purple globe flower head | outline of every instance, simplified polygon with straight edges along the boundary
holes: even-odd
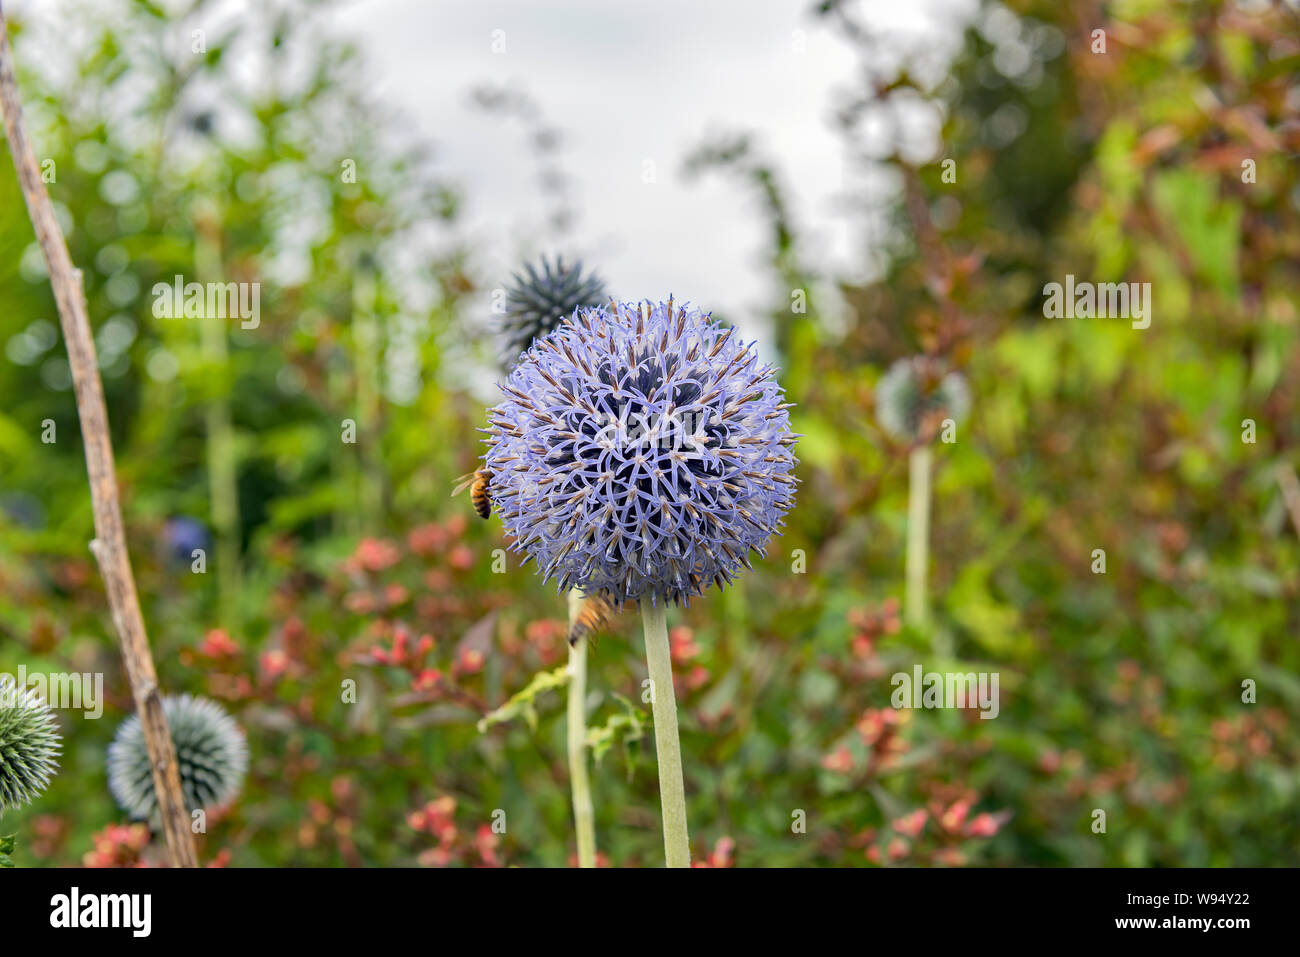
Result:
[[[545,579],[557,578],[561,591],[574,587],[605,594],[616,606],[645,597],[687,604],[712,584],[724,587],[748,561],[751,550],[761,555],[792,505],[795,434],[789,428],[788,407],[771,365],[760,364],[752,347],[696,309],[674,306],[671,297],[667,303],[626,303],[580,310],[526,352],[501,388],[505,399],[490,411],[485,468],[491,475],[491,496],[516,549],[535,562]]]

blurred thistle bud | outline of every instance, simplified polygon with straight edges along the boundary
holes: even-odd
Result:
[[[581,310],[578,321],[564,324],[525,353],[502,388],[506,399],[490,411],[485,467],[492,475],[492,493],[508,534],[547,579],[557,578],[560,588],[606,593],[615,606],[647,596],[681,603],[732,580],[752,549],[760,555],[793,503],[795,439],[774,367],[760,363],[752,347],[696,309],[675,307],[668,303],[633,303]]]
[[[0,494],[0,522],[12,522],[18,529],[37,530],[44,528],[46,524],[45,510],[41,501],[29,493],[21,491],[13,491]]]
[[[174,515],[165,521],[162,531],[162,546],[169,560],[182,564],[191,563],[195,549],[206,551],[210,549],[210,536],[205,525],[196,519],[183,515]]]
[[[950,418],[957,422],[963,420],[969,411],[970,395],[966,381],[958,372],[948,370],[941,360],[925,356],[916,356],[897,360],[877,384],[875,395],[878,422],[882,428],[896,439],[907,442],[928,441],[942,419]]]
[[[185,806],[189,811],[218,807],[228,803],[239,791],[247,768],[248,754],[244,734],[234,720],[217,704],[209,699],[184,694],[162,698],[163,711],[174,743]],[[107,766],[109,789],[120,807],[136,820],[156,819],[157,803],[151,765],[138,713],[123,722],[108,749]]]
[[[581,261],[570,267],[565,265],[562,257],[557,257],[553,264],[544,255],[540,261],[540,271],[531,263],[524,266],[524,275],[514,274],[514,283],[506,292],[506,314],[498,328],[503,341],[502,350],[503,362],[509,370],[523,353],[535,340],[546,336],[581,307],[597,306],[609,301],[603,280],[593,273],[583,274]]]
[[[51,777],[56,772],[61,739],[53,712],[31,689],[18,687],[10,675],[0,675],[0,812],[12,807],[31,803],[47,786]]]
[[[195,135],[209,137],[215,135],[217,128],[217,117],[213,111],[205,109],[193,112],[185,118],[184,122]]]

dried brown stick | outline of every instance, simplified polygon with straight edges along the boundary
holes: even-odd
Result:
[[[0,9],[0,99],[6,136],[28,212],[49,272],[70,364],[87,463],[96,538],[89,544],[101,572],[151,762],[160,813],[171,866],[196,867],[196,857],[189,815],[184,805],[174,748],[164,715],[158,683],[127,552],[106,409],[88,317],[81,275],[72,262],[25,129],[4,13]]]

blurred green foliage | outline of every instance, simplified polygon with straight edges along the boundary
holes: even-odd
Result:
[[[945,78],[928,84],[923,70],[879,71],[881,43],[854,4],[825,0],[815,14],[862,54],[862,88],[843,92],[836,117],[851,159],[881,168],[897,187],[880,278],[865,285],[822,273],[808,257],[779,173],[745,133],[700,148],[687,168],[729,172],[760,193],[771,229],[772,337],[795,410],[803,484],[785,536],[740,584],[671,619],[695,856],[716,864],[1270,865],[1299,863],[1300,544],[1282,492],[1300,464],[1300,45],[1295,14],[1282,6],[1122,1],[1092,9],[1038,0],[986,5]],[[479,275],[457,223],[458,195],[424,156],[395,149],[350,48],[330,40],[315,3],[249,17],[194,56],[185,26],[136,1],[124,17],[82,24],[97,38],[65,80],[52,71],[19,71],[35,140],[58,169],[50,188],[84,277],[106,390],[139,589],[164,688],[219,697],[247,729],[253,758],[245,792],[200,842],[203,859],[240,865],[565,864],[574,850],[564,755],[564,602],[509,555],[499,575],[500,528],[446,493],[476,459],[483,404],[466,388],[465,366],[492,361],[473,292],[502,278]],[[64,767],[37,806],[5,814],[19,864],[133,863],[159,850],[123,836],[104,781],[104,748],[131,703],[98,576],[86,549],[92,526],[78,426],[52,300],[10,164],[1,162],[0,188],[0,670],[105,672],[105,720],[64,713]],[[662,854],[641,641],[629,614],[592,650],[588,700],[598,849],[610,865],[659,864]],[[931,630],[921,634],[899,624],[909,452],[875,426],[872,387],[890,361],[919,351],[943,357],[970,378],[975,404],[955,443],[936,445]],[[176,276],[262,282],[260,326],[226,325],[216,348],[193,321],[154,318],[150,288]],[[1001,712],[892,710],[890,674],[924,668],[1001,674]],[[1092,282],[1151,282],[1153,321],[1043,318],[1043,286],[1069,275]],[[943,155],[921,166],[863,133],[923,108],[941,118]],[[170,516],[202,520],[242,583],[223,593],[214,561],[198,576],[168,537]],[[841,325],[790,303],[830,282],[848,307]],[[210,514],[225,470],[234,480],[237,528]],[[262,62],[260,85],[236,79],[233,54]],[[1106,29],[1107,52],[1094,54],[1092,29]]]

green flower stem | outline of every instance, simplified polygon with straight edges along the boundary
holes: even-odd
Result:
[[[201,351],[210,388],[205,397],[204,412],[210,497],[210,513],[217,545],[216,564],[221,623],[233,634],[239,635],[242,629],[241,610],[242,581],[240,515],[238,492],[238,459],[229,396],[232,392],[226,322],[220,318],[209,316],[200,319]],[[224,281],[216,207],[212,207],[210,218],[203,219],[197,232],[194,264],[203,281]]]
[[[569,648],[569,676],[567,710],[567,746],[578,853],[579,868],[595,868],[594,811],[586,760],[586,724],[585,713],[587,654],[587,642],[585,637]],[[569,623],[571,629],[583,602],[583,591],[575,588],[570,591],[568,598]]]
[[[382,518],[384,499],[384,482],[380,440],[382,413],[382,395],[379,387],[382,346],[380,324],[376,314],[378,284],[374,269],[359,263],[353,273],[352,306],[353,361],[355,373],[357,436],[360,462],[358,500],[363,527],[368,535],[379,528]]]
[[[928,620],[926,590],[931,482],[931,450],[929,445],[921,445],[912,450],[909,459],[909,487],[906,565],[905,621],[909,626],[919,629],[925,628]]]
[[[677,712],[671,666],[670,648],[666,623],[666,600],[660,596],[652,606],[649,598],[640,602],[645,636],[656,744],[666,860],[667,867],[690,867],[690,855]]]

